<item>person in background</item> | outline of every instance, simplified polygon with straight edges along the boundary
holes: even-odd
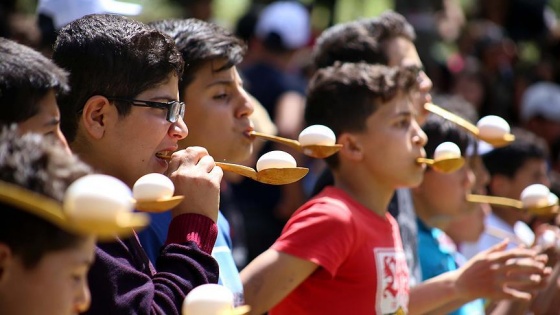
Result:
[[[189,136],[179,141],[179,149],[194,146],[205,147],[215,160],[239,163],[248,158],[252,150],[252,141],[248,133],[253,127],[249,118],[253,111],[252,100],[244,89],[236,65],[241,62],[245,49],[244,44],[232,34],[223,28],[211,23],[195,19],[165,20],[151,23],[152,27],[172,37],[184,60],[189,60],[179,84],[179,92],[180,100],[188,104],[188,112],[184,119],[189,128]],[[218,235],[212,254],[219,264],[220,270],[219,283],[229,288],[234,294],[236,305],[243,305],[243,289],[237,268],[233,259],[229,222],[220,211],[218,217]],[[157,257],[160,249],[164,244],[171,217],[169,213],[152,215],[152,226],[138,235],[140,240],[153,262]]]
[[[295,56],[306,47],[310,38],[310,17],[307,8],[296,1],[274,1],[262,9],[255,24],[254,35],[249,42],[251,61],[240,68],[241,76],[248,92],[260,102],[267,111],[277,128],[279,136],[296,140],[303,127],[304,98],[306,82],[294,64]],[[267,249],[279,235],[288,218],[306,199],[304,181],[300,181],[287,185],[275,186],[259,183],[249,179],[244,179],[231,185],[233,200],[244,214],[245,230],[247,242],[247,261],[251,260]],[[281,150],[290,153],[296,160],[298,165],[305,165],[306,158],[300,151],[267,141],[262,149],[254,152],[253,161],[261,155],[272,150]]]
[[[69,148],[66,140],[60,129],[60,114],[56,99],[57,94],[67,93],[69,89],[67,73],[50,60],[31,48],[4,38],[0,38],[0,127],[16,124],[20,133],[34,132],[55,137],[69,152]]]

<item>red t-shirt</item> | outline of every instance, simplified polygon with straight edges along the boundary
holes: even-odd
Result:
[[[291,315],[304,314],[407,314],[409,294],[408,272],[397,223],[389,213],[382,217],[355,201],[342,190],[332,187],[328,187],[315,198],[305,204],[295,212],[286,225],[280,237],[271,248],[275,250],[314,262],[321,266],[284,299],[271,310],[270,315],[287,314]]]

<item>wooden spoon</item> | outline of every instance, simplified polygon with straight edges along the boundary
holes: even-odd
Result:
[[[434,104],[430,103],[427,103],[423,105],[426,110],[438,115],[466,129],[470,132],[474,134],[477,138],[486,142],[490,144],[495,147],[502,147],[509,144],[515,140],[515,136],[509,133],[500,138],[492,138],[484,137],[484,135],[481,135],[479,128],[475,125],[457,115],[446,110]]]
[[[493,196],[481,195],[470,194],[466,196],[467,202],[480,203],[486,203],[501,206],[510,207],[521,210],[525,210],[534,214],[538,216],[544,216],[556,214],[558,213],[559,207],[557,203],[534,207],[524,207],[522,201],[515,199],[510,198]]]
[[[278,185],[290,184],[299,180],[305,176],[310,169],[301,167],[289,168],[275,168],[265,169],[257,172],[254,168],[241,165],[222,162],[216,162],[216,165],[220,167],[225,171],[229,171],[252,179],[259,182],[267,184]]]
[[[267,184],[278,185],[290,184],[299,180],[305,176],[308,173],[309,169],[300,167],[290,168],[274,168],[262,170],[258,172],[253,168],[241,165],[223,162],[215,162],[216,165],[220,167],[225,171],[229,171],[252,179],[259,182]],[[172,156],[166,155],[158,155],[159,158],[170,160]],[[182,201],[178,201],[175,206],[179,204]],[[158,211],[150,211],[154,213]]]
[[[154,212],[152,213],[164,212],[173,208],[180,204],[184,200],[184,196],[177,195],[179,196],[174,196],[167,198],[163,198],[155,200],[135,200],[135,209],[139,211],[146,212]]]
[[[262,138],[289,146],[302,152],[306,155],[315,158],[325,158],[330,156],[336,153],[342,148],[342,144],[326,145],[314,145],[302,146],[299,141],[262,133],[255,131],[250,131],[248,135]]]
[[[444,173],[451,173],[456,171],[464,165],[465,161],[464,157],[455,157],[453,158],[444,158],[435,160],[426,158],[417,158],[417,163],[423,163],[431,167],[435,170]]]

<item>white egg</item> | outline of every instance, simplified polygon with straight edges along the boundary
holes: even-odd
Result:
[[[439,160],[462,157],[461,156],[461,151],[460,149],[455,143],[451,142],[443,142],[436,147],[434,154],[434,160]]]
[[[293,168],[297,166],[295,159],[289,154],[283,151],[271,151],[262,155],[257,161],[256,166],[257,172],[265,169],[276,168]]]
[[[302,146],[315,145],[334,145],[336,141],[336,137],[333,131],[329,128],[323,125],[311,125],[303,130],[299,135],[298,140]]]
[[[516,221],[513,227],[514,231],[514,233],[518,238],[525,246],[530,247],[534,244],[536,236],[529,226],[525,223],[521,221]]]
[[[539,245],[546,248],[547,247],[555,246],[557,242],[557,238],[555,232],[551,230],[545,230],[542,235],[538,238],[537,243]]]
[[[477,122],[477,126],[479,130],[479,136],[483,138],[490,139],[499,139],[505,137],[503,136],[510,133],[510,127],[506,120],[501,117],[493,115],[489,115],[482,118]]]
[[[162,174],[156,173],[151,173],[143,176],[136,181],[133,187],[133,195],[134,199],[139,200],[154,200],[172,197],[174,192],[174,185],[172,181],[166,176]]]
[[[193,289],[186,297],[182,306],[182,315],[220,315],[231,314],[234,308],[234,297],[231,291],[227,288],[221,285],[215,284],[203,284]]]
[[[70,219],[82,221],[113,221],[118,213],[125,211],[132,211],[135,206],[131,197],[131,192],[128,186],[118,179],[111,176],[99,174],[91,174],[83,177],[77,180],[69,186],[64,196],[63,205],[64,210]]]
[[[546,206],[549,205],[549,198],[554,198],[550,194],[550,190],[545,186],[541,184],[534,184],[527,187],[522,191],[521,196],[521,200],[524,207],[527,208]]]

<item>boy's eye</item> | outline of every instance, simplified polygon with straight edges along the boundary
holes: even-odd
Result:
[[[400,119],[402,120],[397,121],[396,126],[400,128],[407,128],[410,124],[410,119]]]
[[[228,94],[224,93],[223,94],[219,94],[213,97],[214,99],[218,100],[222,100],[227,98],[228,96]]]

